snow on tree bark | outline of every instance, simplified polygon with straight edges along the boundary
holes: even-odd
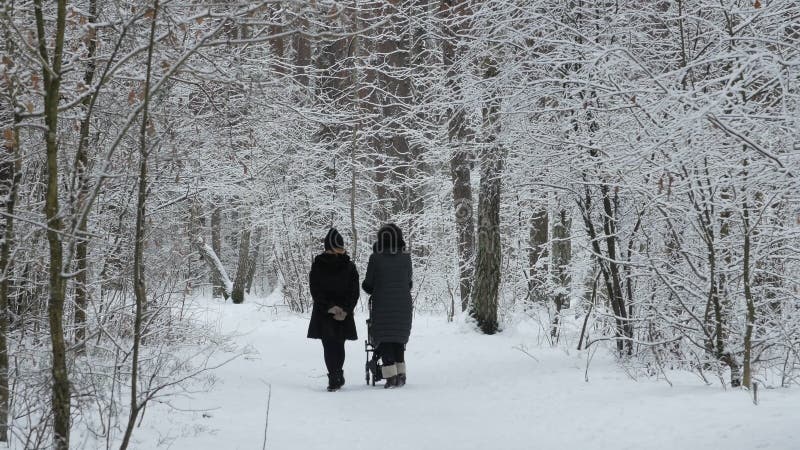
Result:
[[[485,143],[480,152],[481,173],[478,212],[478,238],[475,274],[475,281],[472,292],[471,313],[481,330],[487,334],[494,334],[498,329],[498,307],[502,252],[500,234],[500,209],[503,163],[503,148],[499,141],[500,125],[499,117],[501,100],[496,91],[491,91],[485,100],[483,111]],[[494,61],[487,60],[484,79],[491,83],[497,79],[497,69]]]
[[[231,296],[233,289],[233,283],[230,279],[222,263],[213,248],[204,241],[202,237],[198,237],[195,242],[199,252],[209,266],[210,269],[214,275],[220,282],[223,290],[222,294],[226,299]]]

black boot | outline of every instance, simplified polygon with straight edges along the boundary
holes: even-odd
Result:
[[[398,376],[393,376],[386,378],[386,382],[384,386],[384,389],[392,389],[398,387]]]
[[[328,376],[329,384],[328,382],[327,390],[328,392],[332,392],[336,391],[340,388],[338,375],[336,374],[330,374],[329,372]]]
[[[339,388],[343,387],[345,383],[345,379],[343,375],[343,371],[338,371],[337,374],[337,384],[338,388]]]

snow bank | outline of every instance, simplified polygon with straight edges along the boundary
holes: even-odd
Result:
[[[325,393],[326,379],[320,342],[305,339],[307,319],[288,312],[274,296],[267,299],[249,299],[243,306],[202,299],[205,318],[226,333],[233,333],[246,355],[215,371],[218,381],[210,393],[176,399],[171,406],[155,405],[146,412],[143,426],[135,433],[136,448],[207,449],[263,449],[268,397],[270,401],[266,449],[386,450],[590,449],[711,449],[800,448],[800,394],[791,390],[763,390],[759,407],[753,405],[747,393],[703,385],[695,375],[675,373],[669,375],[674,387],[652,379],[634,381],[601,351],[593,358],[588,383],[585,379],[586,353],[542,347],[538,325],[515,324],[512,329],[495,336],[480,336],[468,325],[447,322],[443,317],[417,316],[407,354],[408,386],[391,391],[365,386],[363,341],[349,342],[345,373],[348,382],[341,392]],[[363,314],[357,317],[360,337],[364,337]]]

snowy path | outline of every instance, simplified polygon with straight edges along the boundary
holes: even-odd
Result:
[[[171,449],[262,449],[268,382],[272,388],[267,446],[271,450],[296,449],[322,450],[529,449],[746,449],[767,448],[785,450],[800,449],[800,392],[789,390],[763,390],[760,406],[753,406],[746,393],[705,386],[696,377],[680,373],[673,376],[674,387],[647,378],[634,382],[599,352],[591,366],[589,383],[584,381],[585,355],[536,346],[538,327],[534,324],[520,324],[498,336],[481,336],[458,324],[447,324],[443,318],[416,317],[408,351],[409,385],[391,391],[365,386],[363,341],[349,342],[345,372],[348,384],[339,393],[328,393],[320,343],[305,339],[306,320],[252,304],[221,305],[205,301],[209,308],[205,316],[223,331],[240,333],[237,342],[258,352],[217,369],[218,382],[212,392],[174,402],[181,407],[194,410],[209,409],[204,418],[202,412],[150,413],[138,435],[139,448],[154,448],[158,442]],[[513,347],[526,344],[536,361]],[[360,336],[364,337],[363,314],[357,318]]]

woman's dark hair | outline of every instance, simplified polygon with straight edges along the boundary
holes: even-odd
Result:
[[[406,246],[401,229],[393,223],[389,223],[380,228],[378,232],[377,249],[381,251],[397,252],[404,250]]]

